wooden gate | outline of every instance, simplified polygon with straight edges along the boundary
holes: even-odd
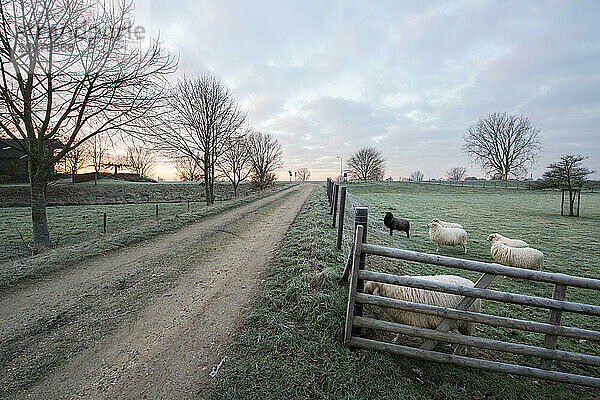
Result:
[[[600,280],[522,269],[487,263],[379,246],[365,243],[364,225],[356,224],[347,308],[344,343],[351,347],[388,351],[400,355],[451,364],[542,379],[600,388],[600,377],[553,371],[551,361],[555,360],[591,366],[600,367],[600,356],[557,350],[556,343],[560,336],[600,342],[600,331],[561,326],[561,314],[565,311],[600,317],[600,306],[564,301],[566,288],[570,286],[595,290],[600,290]],[[431,264],[484,273],[473,287],[459,286],[365,270],[365,258],[366,254]],[[464,296],[454,309],[388,298],[363,293],[365,280],[436,291]],[[448,332],[455,327],[458,320],[545,334],[545,339],[542,347],[458,334]],[[470,306],[477,298],[549,309],[549,322],[544,323],[492,315],[478,312],[468,311]],[[535,367],[439,352],[433,349],[438,341],[541,358],[539,367]],[[440,317],[443,321],[433,330],[364,317],[362,311],[362,304],[368,304]],[[555,284],[552,299],[486,289],[497,275]],[[420,337],[426,339],[421,347],[417,348],[361,337],[361,327]]]

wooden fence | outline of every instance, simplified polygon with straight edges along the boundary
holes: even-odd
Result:
[[[366,243],[368,208],[356,207],[354,224],[355,232],[350,260],[347,266],[350,271],[349,293],[347,306],[344,342],[349,347],[380,350],[415,358],[547,380],[600,388],[600,377],[575,374],[552,370],[553,360],[600,368],[600,357],[588,354],[557,350],[556,346],[559,336],[600,342],[600,331],[560,325],[562,312],[571,312],[600,317],[600,306],[563,300],[568,286],[600,291],[600,280],[579,277],[562,274],[528,270],[489,263],[423,253],[374,245]],[[460,286],[365,270],[365,262],[368,254],[483,273],[473,287]],[[435,291],[463,296],[454,308],[449,308],[393,299],[364,293],[364,280]],[[545,334],[543,347],[451,333],[459,321],[463,321]],[[549,309],[548,323],[492,315],[468,310],[478,298],[512,304],[516,304]],[[538,367],[438,352],[433,348],[439,341],[540,358]],[[362,312],[364,303],[443,318],[435,330],[364,317]],[[554,284],[553,299],[487,289],[497,275]],[[367,328],[414,336],[425,339],[420,348],[416,348],[362,337],[362,328]],[[343,193],[342,198],[346,197],[346,188],[336,189],[337,185],[328,179],[327,186],[330,210],[335,227],[335,212],[338,192]],[[343,226],[344,208],[340,200],[337,243],[339,250]]]

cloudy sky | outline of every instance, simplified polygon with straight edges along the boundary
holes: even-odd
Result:
[[[533,172],[535,178],[562,153],[580,153],[590,156],[585,165],[600,172],[600,2],[484,1],[437,2],[381,1],[358,2],[344,1],[181,1],[137,0],[138,21],[153,35],[160,34],[163,45],[180,56],[180,74],[194,75],[209,72],[223,79],[248,111],[249,120],[255,128],[275,135],[284,147],[284,171],[307,167],[315,180],[338,174],[340,161],[362,146],[371,145],[381,149],[387,161],[386,176],[407,176],[417,168],[425,173],[425,178],[443,176],[447,168],[465,165],[469,175],[484,175],[461,151],[463,132],[483,114],[495,111],[524,114],[541,130],[543,153]]]

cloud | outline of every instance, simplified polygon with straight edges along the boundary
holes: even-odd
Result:
[[[339,156],[344,158],[363,145],[377,145],[388,159],[388,176],[408,176],[415,168],[426,172],[426,177],[436,177],[458,164],[468,167],[470,175],[483,175],[460,150],[465,129],[483,114],[496,111],[524,114],[542,131],[544,152],[533,173],[539,177],[545,165],[565,152],[580,152],[590,156],[587,166],[600,172],[600,150],[597,131],[600,107],[600,30],[600,3],[434,1],[418,4],[393,1],[372,3],[352,2],[206,1],[197,3],[152,1],[152,31],[160,33],[168,47],[180,53],[180,67],[188,75],[210,72],[224,79],[247,110],[250,122],[258,129],[274,133],[283,144],[285,169],[305,167],[318,172],[313,179],[336,174],[339,167]]]

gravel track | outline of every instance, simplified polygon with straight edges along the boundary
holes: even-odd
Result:
[[[314,186],[304,184],[209,218],[177,231],[93,259],[50,275],[46,280],[17,286],[0,292],[0,397],[13,398],[150,398],[204,398],[212,389],[211,373],[226,356],[234,334],[249,312],[262,287],[262,281],[279,249],[283,238]]]

